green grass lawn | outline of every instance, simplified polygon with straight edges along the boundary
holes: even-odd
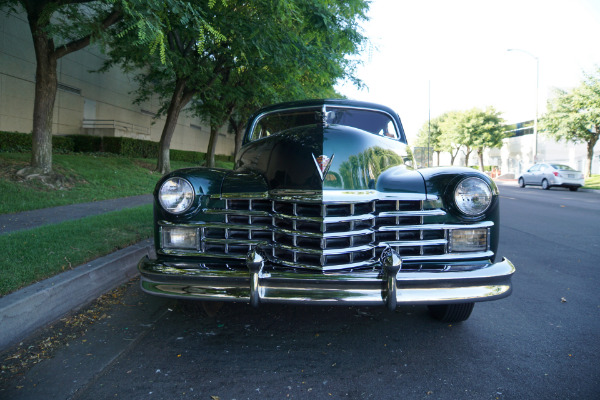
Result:
[[[0,260],[0,297],[20,288],[49,277],[115,251],[136,243],[152,236],[152,205],[138,207],[56,224],[0,235],[0,246],[2,253]]]
[[[0,235],[0,297],[26,286],[148,238],[152,236],[152,206],[148,205],[27,230]],[[62,190],[50,189],[36,180],[22,181],[15,177],[16,171],[28,165],[30,157],[29,153],[0,153],[0,214],[145,194],[152,192],[161,174],[153,172],[157,160],[141,159],[132,159],[111,155],[69,154],[54,154],[53,159],[54,170],[67,178],[67,186]],[[194,166],[194,164],[182,162],[171,162],[172,169]],[[219,167],[232,168],[232,163],[217,163]]]
[[[130,159],[122,157],[105,155],[75,154],[54,154],[53,159],[54,171],[67,177],[67,187],[63,190],[55,190],[49,189],[36,180],[26,181],[18,181],[15,176],[16,171],[28,165],[30,158],[29,153],[0,153],[0,214],[9,213],[56,206],[116,198],[151,193],[161,175],[154,171],[156,160],[142,159]],[[195,166],[191,163],[179,162],[172,162],[173,169]],[[223,163],[217,166],[232,168],[232,163]]]
[[[584,188],[600,190],[600,175],[591,175],[591,177],[587,178],[585,182]]]

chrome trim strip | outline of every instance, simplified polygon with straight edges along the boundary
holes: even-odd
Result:
[[[445,245],[449,242],[445,239],[440,239],[436,240],[429,240],[407,241],[388,241],[380,242],[376,247],[385,247],[389,246],[394,247],[413,247],[428,246]]]
[[[428,216],[445,216],[446,212],[440,209],[436,209],[434,210],[408,211],[393,211],[381,212],[376,215],[378,217],[399,217]]]
[[[357,252],[368,251],[374,249],[374,246],[370,245],[359,246],[355,247],[348,247],[340,249],[321,249],[301,248],[287,245],[279,244],[271,244],[267,247],[285,250],[298,253],[318,255],[334,255],[345,254],[353,252]],[[372,265],[373,261],[370,262]]]
[[[230,193],[214,194],[210,195],[210,199],[244,199],[242,200],[250,199],[254,199],[269,200],[269,192],[243,192],[241,193]]]
[[[378,231],[403,231],[426,230],[444,230],[467,229],[472,229],[485,228],[490,227],[494,225],[494,221],[486,221],[478,223],[461,225],[457,224],[434,224],[412,225],[390,226],[381,226]]]
[[[327,272],[368,267],[373,265],[373,262],[371,260],[367,261],[351,263],[339,264],[329,264],[325,266],[310,265],[298,263],[291,262],[277,258],[278,257],[273,257],[272,260],[281,265],[292,268],[297,269],[304,271],[307,270]]]
[[[268,241],[257,239],[242,239],[244,240],[225,238],[226,239],[218,238],[204,238],[205,243],[222,244],[228,244],[251,245],[264,245],[268,244]]]
[[[373,229],[367,229],[350,231],[338,232],[307,232],[290,230],[278,228],[272,230],[276,233],[285,234],[290,236],[309,237],[314,237],[327,239],[334,238],[342,238],[354,236],[367,235],[371,234],[375,232]]]
[[[470,260],[490,258],[495,254],[491,251],[486,251],[484,252],[473,252],[453,253],[449,253],[440,255],[418,256],[402,256],[403,261],[412,262],[426,262],[430,261],[441,262],[461,261],[461,260],[466,262]]]
[[[393,193],[381,192],[374,190],[344,191],[343,190],[323,190],[323,201],[327,203],[333,203],[366,202],[379,200],[382,201],[396,200],[405,201],[416,201],[431,200],[434,198],[425,194],[400,193]]]
[[[227,215],[250,216],[258,216],[271,217],[273,213],[268,211],[248,210],[223,209],[222,209],[208,209],[204,210],[204,214]]]
[[[332,217],[315,217],[295,216],[283,214],[278,214],[276,213],[271,216],[277,219],[290,220],[303,221],[318,222],[322,222],[327,224],[334,223],[354,221],[363,221],[374,220],[375,216],[372,214],[365,214],[354,216]]]

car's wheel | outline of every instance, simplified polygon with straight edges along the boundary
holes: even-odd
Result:
[[[442,322],[448,323],[452,323],[459,322],[467,320],[470,316],[472,312],[474,307],[474,303],[469,303],[444,304],[440,305],[432,305],[428,306],[429,312],[432,317]]]
[[[569,190],[572,191],[577,191],[578,189],[578,187],[569,187]]]
[[[542,189],[546,190],[550,189],[550,186],[547,180],[545,179],[543,179],[542,182]]]
[[[524,188],[526,186],[523,178],[521,176],[518,180],[518,183],[519,187]]]

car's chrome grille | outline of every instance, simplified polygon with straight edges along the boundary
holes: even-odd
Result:
[[[200,224],[200,238],[199,251],[203,256],[229,258],[243,258],[254,246],[260,246],[272,262],[289,267],[328,270],[368,267],[375,263],[384,248],[390,245],[404,260],[427,261],[428,257],[445,255],[447,251],[447,231],[444,226],[427,223],[427,217],[444,216],[445,212],[440,209],[424,209],[425,202],[421,200],[375,200],[347,202],[332,202],[297,200],[234,198],[229,197],[212,201],[205,212],[220,221]]]

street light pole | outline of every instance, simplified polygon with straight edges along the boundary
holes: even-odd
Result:
[[[538,124],[539,102],[539,58],[531,53],[525,50],[521,49],[509,49],[506,51],[519,51],[524,53],[535,59],[536,63],[536,82],[535,105],[534,133],[534,142],[533,155],[534,163],[538,162],[537,161],[538,139]]]

